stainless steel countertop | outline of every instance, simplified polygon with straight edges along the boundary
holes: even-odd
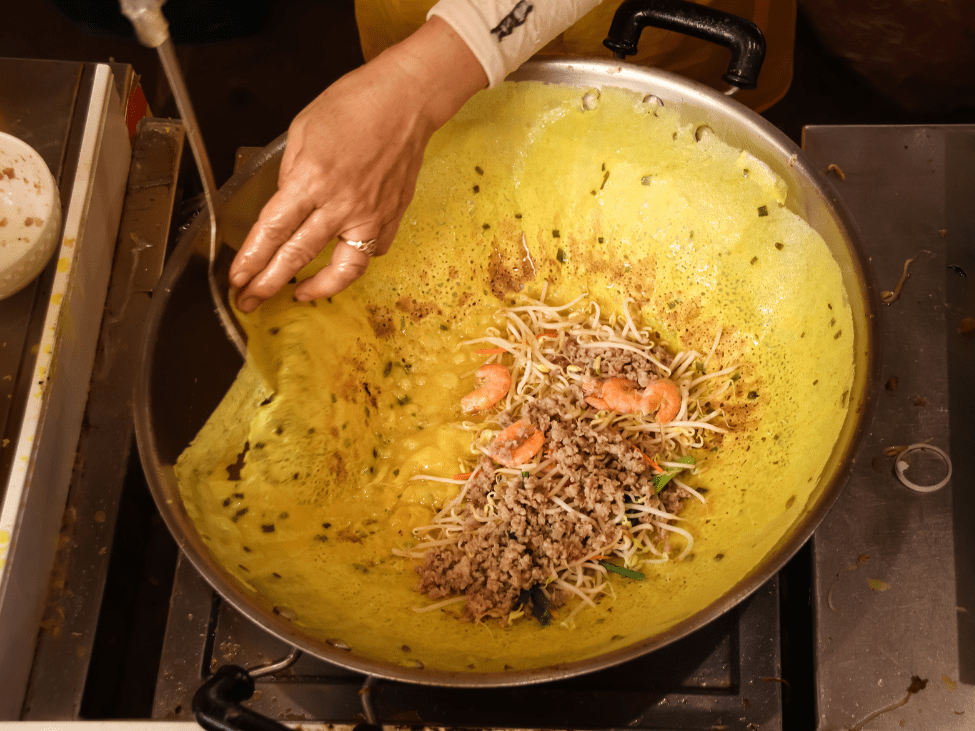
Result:
[[[0,130],[19,138],[31,146],[41,155],[56,180],[60,178],[68,140],[69,131],[81,82],[84,64],[76,62],[0,58]]]
[[[4,684],[0,694],[0,718],[15,718],[21,708],[46,597],[50,588],[56,547],[64,538],[58,530],[71,516],[63,511],[73,471],[84,471],[76,457],[104,305],[131,153],[125,121],[124,95],[117,94],[119,88],[128,89],[133,76],[128,66],[0,59],[0,128],[21,137],[41,153],[57,179],[62,205],[62,227],[59,250],[38,278],[17,294],[0,302],[0,592],[0,654],[4,667]]]
[[[84,64],[75,62],[0,59],[0,131],[18,137],[36,150],[48,166],[60,189],[62,205],[68,200],[70,177],[64,174],[76,104],[84,82]],[[22,418],[21,411],[29,389],[24,380],[31,377],[33,358],[31,347],[39,338],[37,330],[41,326],[54,269],[49,265],[45,272],[19,292],[0,302],[0,436],[7,441],[0,451],[0,501],[3,495],[11,467],[9,443],[15,440]]]
[[[975,126],[830,127],[806,127],[803,147],[822,168],[835,164],[834,184],[860,228],[867,257],[878,291],[893,291],[908,259],[915,258],[899,299],[880,308],[878,328],[883,364],[878,407],[844,492],[814,537],[813,603],[817,619],[815,642],[819,729],[970,729],[975,723],[975,557],[975,483],[975,385],[975,340],[958,332],[962,317],[975,317],[975,205]],[[922,494],[902,486],[893,473],[895,459],[885,449],[928,441],[949,453],[955,470],[950,483],[938,492]],[[937,482],[946,472],[936,460],[918,461],[908,473],[919,483]]]

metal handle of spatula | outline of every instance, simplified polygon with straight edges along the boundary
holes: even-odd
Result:
[[[246,355],[246,345],[236,322],[229,310],[215,276],[215,263],[217,254],[218,228],[216,209],[216,188],[213,173],[196,118],[169,33],[168,23],[161,9],[166,0],[120,0],[121,12],[132,22],[139,40],[145,46],[156,49],[186,129],[191,148],[203,185],[210,224],[210,241],[208,271],[208,282],[211,295],[223,329],[242,357]]]

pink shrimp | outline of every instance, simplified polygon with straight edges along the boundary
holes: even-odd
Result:
[[[601,397],[602,391],[602,384],[598,381],[592,378],[586,378],[581,381],[581,385],[586,403],[597,409],[604,410],[612,410],[609,404]]]
[[[637,414],[648,415],[656,410],[659,423],[666,423],[673,420],[680,411],[681,397],[678,387],[671,380],[659,379],[651,383],[644,391],[640,392],[636,383],[631,380],[618,377],[614,377],[601,382],[586,380],[582,384],[586,402],[596,408],[610,410],[625,414]]]
[[[491,454],[494,459],[503,465],[509,467],[515,467],[531,460],[544,444],[544,434],[533,425],[522,421],[518,421],[501,431],[492,444]]]
[[[610,409],[619,413],[634,414],[647,414],[642,394],[638,390],[638,384],[630,380],[618,377],[606,379],[602,386],[601,398],[609,405]]]
[[[671,381],[664,379],[658,379],[650,384],[644,391],[644,398],[648,408],[647,412],[657,410],[657,419],[661,424],[671,422],[678,414],[681,408],[681,396],[679,388]]]
[[[507,367],[499,364],[487,364],[479,368],[475,373],[476,384],[480,387],[465,395],[461,400],[461,407],[466,414],[486,410],[506,396],[511,384],[511,374]]]
[[[586,403],[599,410],[613,410],[611,406],[601,397],[595,395],[591,395],[585,398]]]

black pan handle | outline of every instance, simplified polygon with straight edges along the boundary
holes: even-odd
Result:
[[[294,731],[290,728],[241,705],[242,702],[252,697],[255,687],[254,680],[248,671],[236,665],[226,665],[218,668],[211,678],[201,686],[194,696],[192,706],[196,719],[200,726],[209,731]]]
[[[723,76],[724,80],[733,86],[744,89],[755,89],[766,50],[765,39],[760,29],[752,22],[725,12],[683,0],[625,0],[618,8],[604,43],[619,60],[636,53],[639,39],[644,27],[655,27],[679,32],[724,46],[731,50],[732,55],[728,70]]]

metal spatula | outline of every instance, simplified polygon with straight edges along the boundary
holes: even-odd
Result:
[[[145,46],[156,49],[186,129],[191,148],[203,185],[210,225],[210,239],[208,277],[210,293],[223,329],[242,357],[246,357],[246,344],[243,332],[227,306],[228,295],[230,291],[227,267],[222,267],[219,282],[216,265],[218,248],[218,226],[216,206],[216,188],[212,170],[197,121],[169,33],[168,23],[161,10],[164,0],[120,0],[121,11],[134,25],[138,39]]]

